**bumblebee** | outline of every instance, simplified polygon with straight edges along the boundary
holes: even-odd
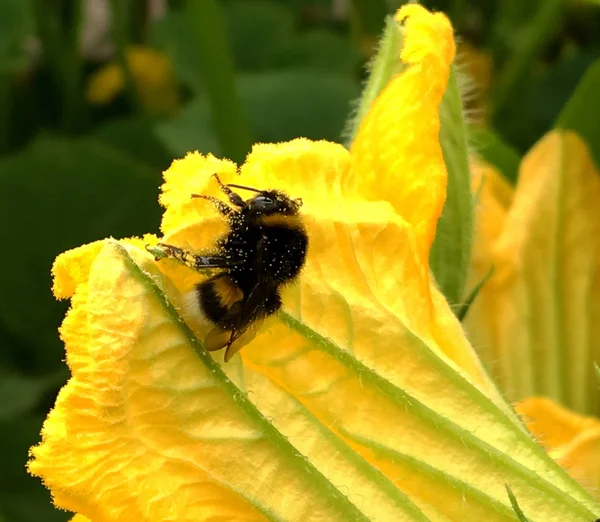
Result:
[[[209,201],[228,223],[228,232],[217,240],[213,250],[197,254],[161,242],[154,248],[147,247],[157,261],[163,258],[172,258],[195,270],[218,269],[211,277],[195,286],[191,296],[196,309],[203,315],[212,326],[204,341],[205,348],[210,351],[226,348],[224,357],[225,363],[253,337],[250,327],[255,328],[258,322],[276,313],[282,306],[280,291],[282,287],[295,281],[305,263],[308,246],[308,237],[299,210],[302,205],[302,199],[292,199],[280,190],[262,190],[235,184],[223,184],[217,174],[212,174],[230,204],[208,195],[192,194],[191,198],[201,198]],[[245,200],[231,188],[254,192],[255,196]]]

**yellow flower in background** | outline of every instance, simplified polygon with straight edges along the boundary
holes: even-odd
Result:
[[[472,283],[481,280],[493,265],[494,273],[486,283],[467,316],[465,324],[471,340],[500,386],[511,401],[533,396],[545,396],[582,414],[596,414],[600,411],[598,382],[594,369],[594,361],[600,360],[600,200],[600,174],[585,143],[573,132],[553,131],[536,144],[522,161],[518,184],[514,192],[491,168],[486,167],[476,218],[476,235],[471,275]]]
[[[572,132],[554,131],[542,139],[522,161],[517,188],[513,189],[501,174],[488,165],[477,165],[474,187],[479,196],[476,220],[476,236],[471,267],[472,285],[494,267],[494,273],[486,282],[467,315],[465,326],[482,359],[509,398],[520,401],[516,407],[532,433],[570,474],[598,497],[600,490],[600,421],[595,417],[583,417],[559,405],[563,404],[578,412],[599,414],[599,385],[593,368],[600,355],[600,296],[599,292],[600,242],[600,182],[599,173],[584,142]]]
[[[166,56],[149,48],[133,46],[127,49],[126,55],[131,72],[136,85],[141,104],[149,114],[173,114],[177,109],[180,102],[180,91],[172,70],[171,63]],[[87,87],[86,98],[89,103],[96,105],[106,105],[110,103],[125,90],[125,81],[121,66],[116,62],[112,62],[97,71],[91,76]]]
[[[529,430],[546,448],[550,455],[562,465],[568,472],[594,495],[600,498],[600,420],[595,417],[585,417],[574,413],[564,408],[547,398],[535,397],[517,403],[516,410],[523,417]]]
[[[299,283],[284,293],[284,310],[225,366],[206,352],[188,325],[180,297],[203,276],[166,259],[157,264],[142,246],[157,239],[101,241],[61,254],[53,266],[55,296],[72,300],[61,330],[72,378],[61,391],[42,431],[43,442],[32,450],[31,472],[43,478],[59,507],[76,512],[94,522],[117,521],[279,520],[306,521],[512,521],[516,520],[504,487],[508,484],[531,520],[591,521],[600,511],[594,499],[544,453],[488,378],[450,308],[431,279],[428,267],[429,252],[444,202],[447,176],[439,142],[439,109],[455,51],[449,20],[410,4],[397,12],[398,22],[406,24],[401,58],[408,68],[385,88],[366,116],[350,152],[337,144],[299,139],[285,143],[256,145],[239,171],[240,182],[248,186],[281,188],[304,201],[303,212],[310,241],[308,259]],[[209,203],[189,197],[192,192],[220,196],[211,174],[217,172],[225,183],[239,179],[232,162],[194,153],[174,163],[166,173],[161,200],[166,209],[161,226],[165,242],[196,251],[209,246],[224,225]]]

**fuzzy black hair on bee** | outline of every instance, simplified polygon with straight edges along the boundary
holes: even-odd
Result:
[[[282,305],[280,292],[282,287],[295,281],[305,264],[309,240],[299,211],[302,204],[302,199],[292,199],[280,190],[263,190],[236,184],[223,185],[217,174],[213,174],[229,204],[212,196],[193,194],[191,198],[201,198],[210,201],[228,223],[228,232],[216,239],[214,248],[209,251],[196,254],[171,245],[160,243],[156,246],[148,249],[157,259],[172,258],[195,270],[214,269],[216,273],[196,286],[192,297],[200,312],[213,326],[204,340],[204,347],[210,351],[226,348],[224,359],[225,363],[246,344],[253,335],[249,328],[279,310]],[[255,192],[254,196],[245,200],[231,188]]]

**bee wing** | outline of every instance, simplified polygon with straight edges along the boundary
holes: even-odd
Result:
[[[244,346],[250,342],[255,336],[263,320],[266,316],[262,307],[264,297],[260,291],[260,285],[257,285],[249,295],[245,302],[239,301],[235,302],[221,321],[224,324],[233,325],[233,328],[225,328],[219,325],[212,329],[207,335],[204,340],[205,349],[209,351],[216,351],[226,346],[226,350],[223,361],[227,362]]]
[[[244,333],[248,327],[248,323],[244,318],[244,308],[241,300],[232,304],[227,314],[222,319],[220,323],[228,325],[233,325],[233,327],[225,327],[221,325],[215,326],[206,336],[204,340],[204,346],[207,351],[215,351],[227,347],[225,358],[225,362],[245,344],[239,342],[239,346],[228,356],[231,346],[235,343],[237,347],[237,342]]]
[[[226,363],[244,346],[253,340],[256,335],[258,328],[258,324],[254,323],[241,330],[226,330],[218,326],[214,328],[208,333],[204,339],[204,346],[207,351],[216,351],[226,347],[224,359]]]
[[[251,325],[243,330],[234,332],[233,341],[227,346],[224,357],[224,362],[228,362],[232,357],[246,345],[250,343],[255,337],[258,329],[256,322]]]
[[[250,294],[244,305],[240,307],[236,310],[234,327],[231,333],[231,337],[226,350],[224,360],[227,361],[244,346],[253,340],[261,326],[263,321],[268,314],[262,308],[264,297],[260,290],[261,286],[258,284]]]
[[[231,339],[232,334],[232,330],[226,330],[218,326],[209,331],[209,332],[205,337],[203,342],[204,348],[208,351],[216,351],[221,349],[228,345]]]

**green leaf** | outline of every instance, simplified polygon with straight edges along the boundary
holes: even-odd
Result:
[[[49,492],[40,484],[36,488],[32,487],[11,493],[0,492],[0,508],[5,515],[7,522],[30,522],[34,521],[55,522],[65,522],[72,519],[73,514],[54,508],[51,499]]]
[[[359,93],[359,85],[347,77],[320,73],[312,70],[291,69],[266,73],[248,73],[239,76],[240,93],[245,110],[249,118],[252,132],[258,142],[277,142],[301,137],[339,141],[344,122],[352,101]],[[173,155],[180,156],[191,150],[221,154],[221,149],[217,148],[215,136],[211,130],[207,102],[202,99],[198,99],[182,111],[179,117],[157,126],[157,134]]]
[[[202,93],[210,102],[210,122],[209,127],[213,128],[221,149],[225,155],[238,161],[242,160],[250,149],[252,141],[250,137],[247,120],[239,95],[239,90],[234,73],[234,57],[230,48],[231,38],[228,38],[226,23],[222,9],[226,7],[213,0],[201,2],[188,0],[184,12],[171,12],[151,28],[150,42],[170,57],[175,73],[189,87],[197,93]]]
[[[27,64],[28,60],[25,45],[26,38],[33,33],[33,13],[31,4],[31,0],[0,0],[0,74],[21,69]]]
[[[169,11],[166,15],[152,24],[150,28],[149,44],[167,55],[170,59],[176,76],[189,88],[196,92],[204,92],[203,74],[199,66],[200,56],[192,28],[186,19],[184,13],[176,11]]]
[[[325,139],[339,142],[343,127],[352,102],[359,95],[359,84],[347,77],[305,69],[290,69],[276,72],[257,74],[247,74],[240,77],[241,95],[252,125],[252,129],[258,141],[274,142],[302,137],[313,139]]]
[[[10,420],[30,412],[41,400],[50,389],[57,389],[66,381],[68,374],[64,368],[58,371],[41,377],[31,377],[4,370],[0,371],[0,422]]]
[[[61,252],[84,243],[110,236],[123,237],[158,230],[160,211],[156,199],[161,177],[160,170],[152,168],[129,155],[93,139],[72,140],[42,137],[20,153],[0,161],[0,192],[3,196],[3,203],[0,207],[0,220],[7,225],[3,229],[3,242],[11,247],[3,259],[3,269],[0,275],[0,316],[6,328],[15,336],[31,347],[32,351],[26,355],[30,367],[47,370],[63,358],[63,352],[56,329],[65,308],[64,303],[56,303],[50,292],[51,282],[50,270],[55,256]]]
[[[355,38],[360,41],[367,41],[371,39],[375,40],[383,30],[386,16],[389,11],[387,6],[385,0],[351,0],[350,5],[350,17]]]
[[[294,20],[293,13],[285,6],[271,2],[240,1],[221,4],[224,28],[227,32],[228,40],[236,69],[253,70],[274,67],[288,60],[288,50],[295,44],[296,35],[293,25]],[[152,45],[161,50],[171,58],[176,75],[183,80],[186,85],[198,93],[205,90],[202,71],[200,67],[201,55],[195,41],[194,29],[184,12],[172,10],[152,25],[149,40]]]
[[[561,16],[565,7],[563,0],[546,0],[535,2],[518,2],[523,6],[535,6],[535,11],[527,20],[527,24],[521,23],[519,29],[504,27],[503,30],[515,38],[511,54],[500,72],[494,91],[494,118],[503,117],[510,107],[512,99],[518,97],[519,92],[532,70],[531,65],[555,33],[556,28],[561,20]],[[510,2],[503,2],[504,5]]]
[[[453,66],[440,109],[440,142],[448,175],[447,195],[443,211],[438,223],[435,237],[430,254],[430,267],[440,288],[448,301],[453,304],[461,303],[470,260],[472,231],[472,202],[468,159],[466,130],[460,94]]]
[[[578,133],[588,145],[597,164],[600,165],[600,99],[598,95],[600,87],[600,60],[597,60],[588,68],[568,102],[561,112],[555,124],[556,128],[572,130]]]
[[[570,99],[589,66],[597,59],[598,53],[588,51],[578,53],[561,59],[545,68],[533,77],[528,87],[525,99],[530,111],[531,125],[529,136],[532,141],[531,146],[541,136],[554,126],[562,110]]]
[[[271,68],[279,64],[288,51],[292,44],[295,32],[293,11],[287,6],[271,1],[238,0],[223,3],[223,17],[228,33],[235,65],[238,70],[250,71]]]
[[[36,478],[31,476],[26,472],[25,465],[28,459],[28,453],[30,446],[39,442],[43,417],[39,415],[28,415],[6,421],[0,421],[0,446],[2,450],[2,473],[0,473],[0,512],[11,522],[29,522],[33,521],[56,522],[68,520],[72,515],[55,509],[52,504],[50,494]]]
[[[322,29],[316,29],[301,33],[294,39],[288,51],[282,58],[282,65],[289,66],[302,66],[309,68],[321,69],[330,73],[335,72],[356,75],[363,60],[363,55],[351,41],[332,32]]]
[[[97,139],[110,146],[134,157],[160,171],[166,169],[172,161],[172,157],[163,145],[154,130],[155,120],[149,117],[135,117],[112,121],[95,129],[94,135]]]
[[[271,2],[242,2],[222,3],[224,20],[236,69],[249,72],[275,68],[300,67],[355,74],[363,58],[362,54],[350,40],[330,31],[318,28],[299,32],[294,29],[294,16],[289,7]],[[153,46],[161,50],[171,58],[176,75],[189,87],[196,92],[204,92],[203,75],[198,66],[200,56],[194,42],[193,30],[182,12],[170,11],[166,16],[151,26],[150,41]]]
[[[492,129],[479,126],[471,126],[468,131],[469,137],[473,144],[478,155],[486,162],[494,166],[503,174],[506,179],[515,184],[517,180],[519,167],[521,159],[520,155],[513,147],[508,144]]]
[[[0,421],[4,421],[9,420],[32,409],[32,408],[39,400],[42,395],[44,390],[39,380],[12,373],[0,372]]]
[[[185,11],[186,17],[192,28],[194,36],[193,43],[197,51],[199,61],[192,65],[202,71],[206,96],[210,103],[211,119],[223,153],[229,158],[235,161],[242,161],[251,148],[252,141],[248,124],[239,95],[239,90],[234,72],[234,65],[220,7],[215,0],[205,0],[201,2],[187,0]]]
[[[155,132],[158,138],[167,150],[175,157],[183,157],[187,152],[196,151],[206,154],[211,153],[218,157],[222,156],[222,152],[211,124],[209,104],[200,96],[181,110],[178,116],[156,125]]]

